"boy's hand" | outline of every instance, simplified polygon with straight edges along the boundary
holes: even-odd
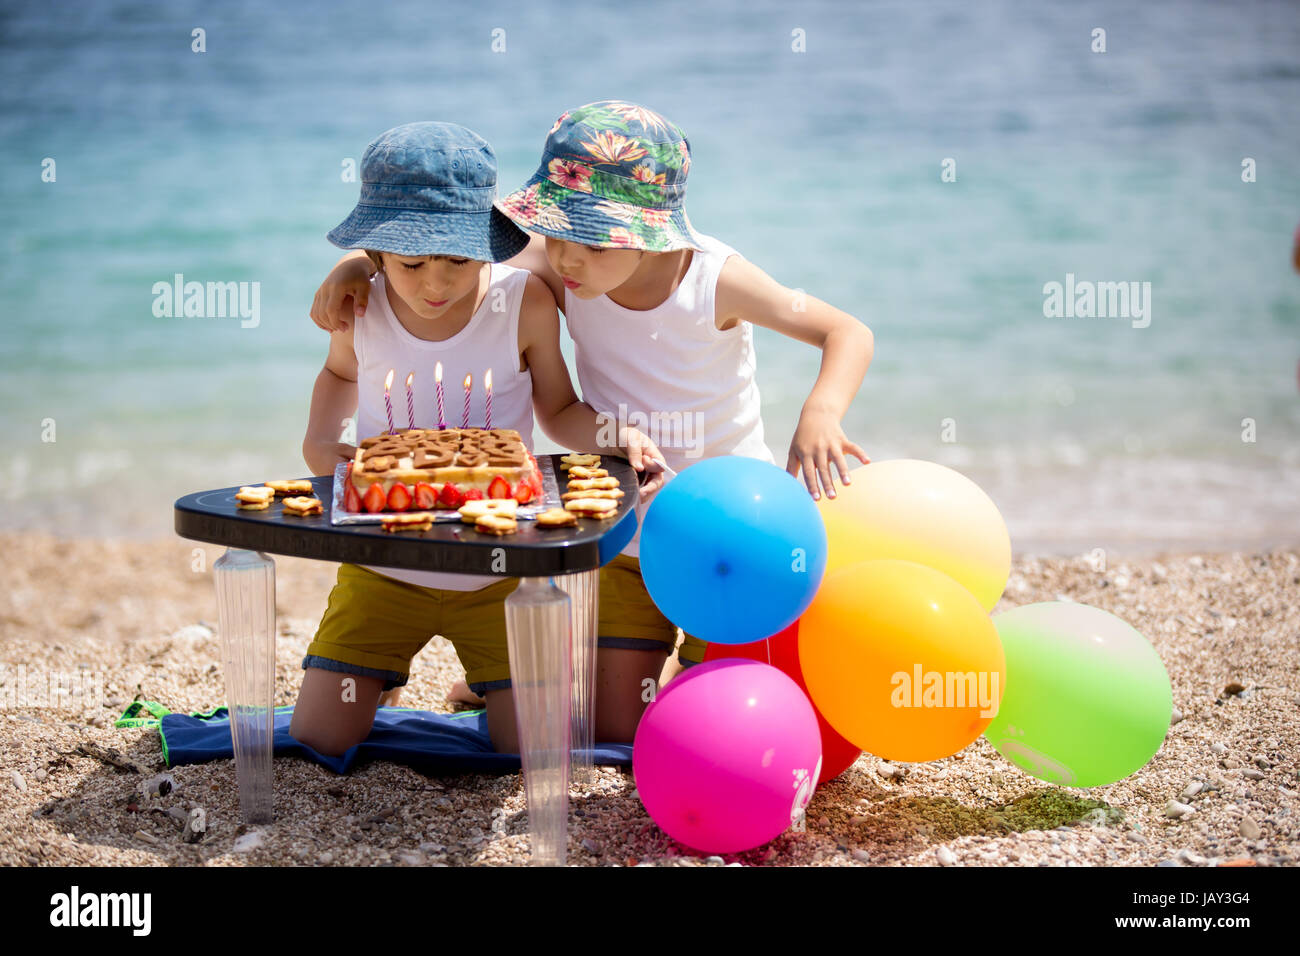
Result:
[[[305,440],[303,446],[304,459],[314,475],[333,475],[335,467],[339,461],[351,461],[355,458],[356,447],[348,444],[327,440],[319,441]]]
[[[842,483],[851,484],[845,453],[851,454],[865,464],[871,462],[860,447],[848,440],[835,415],[805,410],[801,417],[791,444],[786,470],[797,478],[802,469],[804,480],[814,500],[820,499],[818,478],[829,499],[836,497],[829,466],[833,461]]]
[[[651,494],[660,489],[664,483],[662,468],[664,457],[652,440],[637,429],[625,426],[620,432],[620,449],[637,472],[646,471],[648,476],[640,486],[640,492],[643,496]]]
[[[354,318],[365,315],[370,289],[370,260],[359,258],[343,260],[333,269],[316,292],[310,312],[310,316],[317,326],[328,332],[346,331]]]

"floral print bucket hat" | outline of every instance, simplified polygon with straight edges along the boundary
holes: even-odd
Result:
[[[684,211],[684,201],[690,161],[689,140],[679,128],[654,111],[627,102],[607,100],[586,105],[560,115],[548,135],[539,169],[523,187],[498,201],[496,207],[519,226],[539,234],[594,247],[635,249],[659,252],[703,248]]]

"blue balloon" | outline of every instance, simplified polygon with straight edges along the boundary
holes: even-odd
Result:
[[[810,604],[818,589],[826,566],[827,539],[823,520],[805,486],[775,465],[752,458],[725,456],[707,459],[685,469],[656,495],[645,514],[639,548],[643,581],[653,601],[670,621],[703,641],[740,645],[763,639],[793,624]]]

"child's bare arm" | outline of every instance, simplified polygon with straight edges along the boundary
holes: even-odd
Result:
[[[617,435],[613,431],[617,423],[604,424],[593,408],[577,398],[559,344],[559,321],[551,294],[540,278],[533,274],[528,280],[520,310],[520,345],[532,379],[535,416],[544,433],[561,445],[582,452],[624,455],[635,470],[643,470],[647,459],[662,459],[662,455],[650,439],[636,429],[625,428]],[[662,482],[661,474],[653,473],[641,487],[642,494],[652,493]]]
[[[544,281],[551,291],[556,307],[562,309],[564,300],[563,285],[562,279],[553,271],[545,251],[545,238],[531,233],[529,243],[520,253],[506,261],[507,265],[527,270]]]
[[[357,362],[354,349],[352,331],[333,332],[324,366],[318,376],[313,391],[309,421],[302,447],[304,458],[313,475],[331,474],[337,461],[350,459],[355,451],[355,447],[338,442],[338,438],[344,419],[353,414],[357,406]]]
[[[871,331],[860,320],[816,298],[780,285],[755,265],[737,256],[727,260],[718,279],[714,322],[722,331],[746,320],[821,349],[823,355],[818,379],[804,404],[789,451],[786,470],[797,477],[802,470],[804,480],[814,498],[820,497],[818,478],[828,497],[836,496],[829,466],[833,463],[843,482],[849,482],[846,452],[864,462],[870,461],[861,448],[846,437],[840,424],[862,382],[873,355],[874,341]]]
[[[376,269],[364,251],[354,250],[344,255],[338,262],[316,292],[309,316],[317,326],[331,333],[349,329],[354,318],[365,314],[370,288],[370,278]]]

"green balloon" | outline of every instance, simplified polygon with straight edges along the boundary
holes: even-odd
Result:
[[[992,617],[1005,651],[1006,683],[998,713],[983,734],[1000,753],[1028,773],[1046,781],[1072,787],[1100,787],[1120,780],[1145,766],[1163,742],[1173,713],[1169,675],[1152,645],[1143,635],[1121,619],[1101,609],[1075,603],[1047,602],[1018,607]]]

